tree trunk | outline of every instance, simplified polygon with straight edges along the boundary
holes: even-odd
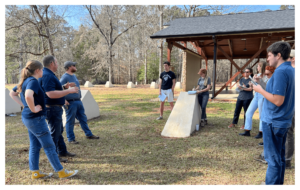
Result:
[[[20,55],[19,60],[19,72],[21,75],[21,72],[23,68],[23,53],[21,53],[20,53],[19,57]],[[20,52],[22,52],[23,47],[22,49],[22,43],[23,37],[21,37],[20,42]]]
[[[52,40],[49,30],[48,26],[45,26],[47,35],[48,37],[48,41],[50,52],[51,55],[54,56],[55,56],[53,47]]]
[[[160,53],[159,68],[159,74],[160,76],[160,74],[162,71],[163,57],[163,40],[161,40],[160,49]],[[164,29],[163,28],[163,12],[161,9],[160,16],[160,30]],[[158,77],[159,79],[159,75]]]
[[[147,84],[147,50],[145,53],[145,62],[144,67],[145,65],[144,72],[144,83]]]

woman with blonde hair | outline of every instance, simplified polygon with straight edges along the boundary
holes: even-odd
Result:
[[[250,132],[252,128],[252,119],[254,114],[258,107],[259,111],[259,113],[260,115],[262,111],[263,97],[262,95],[256,92],[255,93],[254,97],[249,106],[246,113],[246,120],[244,129],[245,131],[244,132],[239,134],[239,135],[244,136],[250,136]],[[259,83],[263,87],[265,88],[268,80],[267,76],[265,76],[265,69],[267,65],[267,63],[263,61],[260,61],[257,66],[258,74],[255,75],[255,77],[257,77],[261,79]],[[257,139],[262,138],[262,122],[260,119],[259,126],[259,133],[254,137]]]
[[[58,172],[59,178],[66,178],[71,177],[77,174],[77,170],[73,171],[63,170],[63,167],[60,162],[58,156],[56,152],[55,145],[51,137],[47,124],[45,120],[46,111],[44,93],[39,84],[38,79],[42,77],[43,73],[43,65],[39,61],[33,60],[27,62],[26,67],[22,69],[20,81],[17,87],[18,91],[20,94],[22,102],[24,106],[22,113],[22,120],[24,124],[28,130],[30,143],[29,158],[29,168],[32,173],[32,179],[48,178],[52,176],[52,173],[44,173],[39,170],[39,158],[40,150],[43,146],[45,152],[52,167],[54,168],[55,172]]]
[[[200,78],[198,80],[197,87],[193,90],[197,90],[198,98],[199,105],[200,105],[202,110],[201,121],[201,126],[203,127],[207,122],[206,107],[208,102],[209,96],[209,92],[211,85],[211,81],[210,77],[207,76],[207,70],[205,69],[200,69],[198,73],[200,76]]]

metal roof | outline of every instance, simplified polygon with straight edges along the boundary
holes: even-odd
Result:
[[[287,10],[269,11],[246,13],[231,14],[227,15],[207,16],[198,17],[180,18],[175,19],[165,24],[168,27],[153,34],[150,38],[166,38],[179,37],[198,36],[213,35],[224,34],[247,33],[265,32],[272,31],[282,31],[295,30],[295,9],[289,9]]]

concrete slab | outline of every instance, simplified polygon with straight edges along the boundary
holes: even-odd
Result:
[[[195,95],[190,95],[189,96],[187,92],[181,92],[171,113],[169,117],[161,134],[162,136],[167,137],[175,137],[180,138],[189,137],[193,131],[195,131],[196,128],[196,124],[200,124],[201,116],[201,111],[200,106],[198,102],[198,97]]]
[[[93,97],[90,91],[88,90],[81,90],[81,94],[82,96],[81,100],[83,104],[88,121],[89,120],[100,116],[100,114],[99,107],[97,103]],[[63,111],[63,124],[65,127],[66,119],[66,114],[64,108]],[[75,119],[75,123],[78,123],[79,121]]]
[[[182,89],[182,87],[181,82],[176,82],[175,89]]]
[[[84,85],[84,87],[93,87],[93,84],[88,81],[86,81]]]
[[[132,83],[134,82],[128,82],[127,88],[136,88],[134,84]]]
[[[6,88],[5,89],[5,114],[9,114],[21,112],[21,106],[12,99],[9,95],[10,91]]]
[[[105,85],[106,88],[110,88],[114,86],[113,85],[110,81],[107,81]]]
[[[155,82],[151,82],[150,88],[157,89],[158,89],[158,84]]]

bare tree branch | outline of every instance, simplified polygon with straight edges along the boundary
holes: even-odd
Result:
[[[37,56],[43,55],[45,52],[49,50],[50,49],[46,49],[41,53],[35,53],[27,51],[19,52],[15,52],[4,56],[8,56],[15,57],[17,56],[14,56],[14,54],[23,53],[27,53]],[[17,55],[18,59],[19,57]]]

